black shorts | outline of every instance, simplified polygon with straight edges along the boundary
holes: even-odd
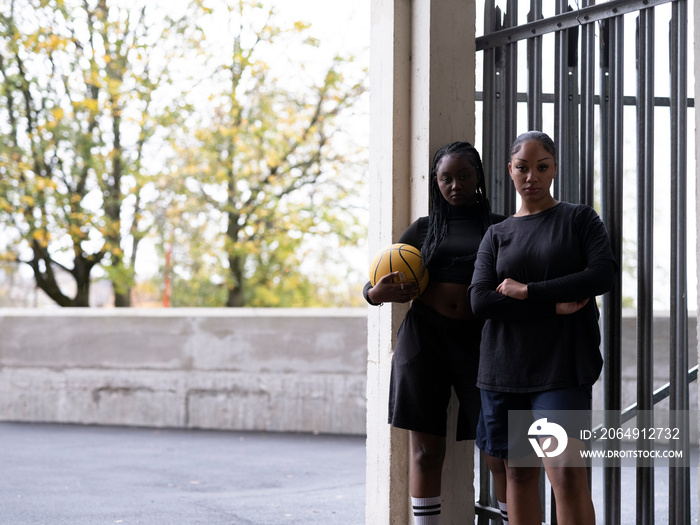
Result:
[[[414,301],[398,331],[396,345],[392,363],[389,405],[389,423],[395,427],[446,437],[447,408],[453,386],[459,402],[459,408],[456,435],[456,440],[475,439],[480,407],[480,394],[476,384],[482,324],[480,319],[456,320],[442,316],[419,301]]]

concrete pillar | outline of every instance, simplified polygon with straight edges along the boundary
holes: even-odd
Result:
[[[394,242],[411,221],[428,213],[428,181],[430,161],[435,150],[443,144],[457,140],[473,141],[474,132],[475,68],[475,0],[373,0],[371,9],[370,112],[370,256],[382,247]],[[367,478],[366,523],[372,525],[405,524],[412,523],[408,485],[408,432],[391,428],[387,423],[387,404],[392,350],[397,329],[406,311],[405,305],[386,305],[379,308],[371,307],[368,318],[367,441]],[[473,488],[473,442],[457,444],[448,438],[448,453],[443,478],[443,525],[473,522],[474,499]]]

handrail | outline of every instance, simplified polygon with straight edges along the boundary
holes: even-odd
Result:
[[[655,390],[653,394],[653,406],[670,396],[670,382]],[[623,424],[633,419],[637,415],[638,409],[637,403],[634,403],[623,410],[621,413],[620,423]],[[688,370],[687,377],[687,383],[689,384],[697,380],[698,374],[698,365]],[[601,424],[592,429],[594,436],[599,435],[603,425]],[[595,436],[593,440],[598,439]]]

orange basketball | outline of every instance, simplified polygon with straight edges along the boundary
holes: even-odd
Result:
[[[370,282],[373,287],[379,279],[388,274],[396,271],[401,272],[394,278],[394,282],[418,282],[420,287],[419,294],[424,291],[428,283],[429,278],[428,271],[422,267],[422,261],[420,251],[416,248],[408,244],[396,243],[379,251],[374,257],[370,265],[369,272]]]

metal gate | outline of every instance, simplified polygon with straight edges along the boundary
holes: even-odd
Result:
[[[503,12],[493,0],[486,0],[484,15],[484,36],[477,38],[477,51],[483,52],[483,91],[476,94],[483,107],[483,159],[490,182],[493,211],[510,215],[515,211],[516,194],[500,168],[507,162],[508,148],[519,132],[543,128],[546,115],[549,119],[547,129],[559,146],[559,176],[553,192],[558,199],[595,205],[596,187],[600,198],[600,209],[618,261],[623,261],[623,168],[633,163],[637,173],[637,244],[635,264],[637,268],[637,401],[630,407],[621,406],[621,360],[622,278],[602,300],[604,413],[613,415],[605,424],[614,427],[643,411],[653,411],[657,403],[669,397],[670,414],[680,414],[681,421],[670,422],[684,430],[676,448],[687,456],[690,447],[688,430],[689,384],[697,378],[697,366],[689,370],[688,345],[687,264],[687,110],[695,105],[687,96],[688,34],[688,0],[610,0],[594,5],[594,0],[547,0],[548,7],[556,3],[554,15],[543,18],[542,0],[530,0],[526,20],[520,21],[518,10],[526,2],[507,0]],[[655,161],[665,160],[670,179],[670,202],[655,204],[670,206],[670,298],[671,322],[669,383],[655,392],[653,382],[654,355],[653,340],[654,243]],[[669,524],[690,523],[690,469],[678,466],[669,467]],[[651,467],[636,470],[636,523],[654,524],[654,476]],[[604,523],[614,525],[621,523],[621,468],[604,468]],[[488,471],[483,461],[476,512],[479,524],[501,521],[492,497]],[[661,97],[655,94],[657,32],[668,38],[669,94]],[[670,137],[663,138],[670,145],[662,160],[653,158],[659,141],[654,121],[661,108],[670,116]],[[635,43],[636,96],[625,96],[625,58],[629,56],[630,39]],[[669,27],[656,28],[656,10],[666,3],[671,10]],[[636,134],[636,160],[625,159],[626,138]],[[636,129],[624,129],[624,111],[636,107]],[[542,63],[551,46],[545,50],[544,39],[555,44],[553,62]],[[625,18],[636,20],[634,39],[625,34]],[[526,90],[518,89],[518,71],[527,71]],[[553,87],[548,93],[543,87],[546,78]],[[553,504],[549,522],[557,523]]]

